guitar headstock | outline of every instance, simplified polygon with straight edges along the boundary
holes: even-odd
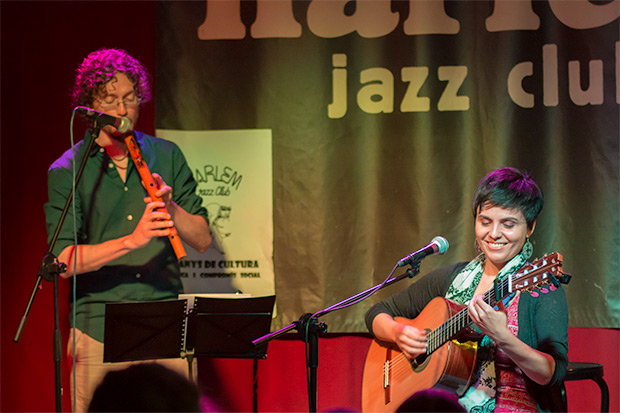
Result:
[[[522,267],[511,279],[511,291],[523,290],[530,291],[534,288],[545,285],[549,285],[556,287],[562,283],[567,284],[570,280],[570,275],[562,273],[562,264],[563,256],[557,252],[546,255],[538,259],[533,262]]]

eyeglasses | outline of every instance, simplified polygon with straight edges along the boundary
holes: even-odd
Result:
[[[140,103],[140,99],[135,95],[137,94],[133,93],[120,100],[111,96],[109,96],[103,99],[95,98],[104,109],[116,109],[122,103],[126,107],[136,107]]]

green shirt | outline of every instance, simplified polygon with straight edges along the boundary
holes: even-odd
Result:
[[[149,301],[175,299],[182,290],[179,265],[168,237],[153,238],[146,247],[131,252],[109,263],[100,270],[71,277],[71,283],[76,282],[76,322],[71,324],[99,341],[103,341],[105,304],[111,302]],[[124,183],[104,149],[95,144],[76,189],[75,204],[75,224],[78,244],[97,244],[130,234],[135,229],[145,209],[144,197],[148,195],[142,184],[138,171],[130,158]],[[202,216],[207,220],[207,212],[195,190],[197,185],[181,151],[175,143],[134,131],[136,139],[149,170],[158,173],[173,190],[173,201],[190,213]],[[72,185],[73,152],[71,148],[50,166],[48,173],[48,192],[49,200],[45,205],[46,222],[49,243],[55,230]],[[56,257],[66,247],[75,243],[73,211],[70,207],[53,252]],[[84,140],[75,145],[77,171],[92,136],[87,134]]]

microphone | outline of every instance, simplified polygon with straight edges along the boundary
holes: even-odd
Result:
[[[132,128],[132,123],[130,119],[126,117],[117,117],[106,114],[87,107],[79,106],[75,108],[87,117],[94,120],[98,126],[102,127],[106,125],[111,125],[117,129],[121,133],[129,132]]]
[[[421,260],[427,256],[437,253],[440,254],[444,254],[448,250],[449,246],[448,241],[444,238],[440,236],[436,236],[428,245],[416,251],[401,259],[398,263],[399,267],[414,263]]]

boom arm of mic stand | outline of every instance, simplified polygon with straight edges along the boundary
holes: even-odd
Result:
[[[52,253],[74,196],[74,192],[72,188],[66,202],[47,252],[44,256],[33,290],[13,340],[15,343],[19,342],[34,300],[42,279],[53,282],[54,288],[54,334],[53,338],[54,348],[55,379],[56,411],[61,413],[62,407],[61,367],[60,364],[62,360],[62,343],[60,330],[59,313],[59,303],[58,278],[59,274],[65,272],[67,266],[63,263],[60,263]],[[99,133],[101,127],[95,126],[91,132],[91,139],[88,145],[87,149],[76,174],[76,186],[80,179],[88,159],[88,155],[94,146],[95,138]]]
[[[386,282],[379,284],[329,307],[316,313],[315,317],[319,317],[328,314],[335,309],[354,301],[363,296],[366,295],[374,290],[380,290],[406,278],[412,278],[419,273],[419,261],[411,265],[413,266],[406,271],[406,272],[396,277],[390,279]],[[298,327],[299,321],[296,321],[281,329],[258,338],[252,341],[253,345],[256,346],[270,341]]]
[[[314,314],[305,314],[297,321],[275,332],[270,333],[252,341],[255,346],[268,342],[289,331],[296,329],[309,347],[307,360],[310,376],[308,383],[309,412],[313,413],[317,411],[317,384],[316,371],[318,367],[318,336],[327,331],[327,326],[323,323],[318,321],[318,317],[325,315],[332,311],[336,310],[355,303],[362,297],[366,296],[406,278],[411,278],[419,273],[420,262],[417,261],[411,264],[411,268],[404,273],[369,289],[355,295]]]
[[[412,263],[410,268],[404,273],[396,277],[391,278],[384,282],[344,300],[314,314],[318,317],[325,315],[333,311],[356,303],[360,298],[365,299],[365,296],[369,296],[373,293],[391,285],[406,278],[412,278],[419,273],[420,261],[416,261]]]

